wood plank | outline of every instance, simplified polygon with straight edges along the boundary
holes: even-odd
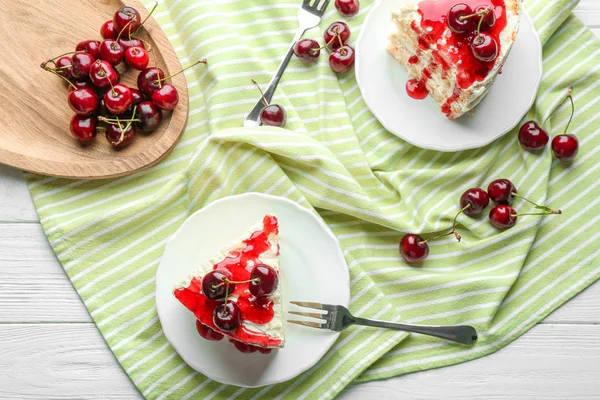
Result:
[[[0,222],[38,222],[39,219],[34,207],[22,173],[15,169],[0,165]]]
[[[425,399],[438,398],[462,400],[466,398],[499,399],[532,398],[557,399],[573,398],[582,399],[597,399],[600,392],[600,382],[597,378],[600,364],[600,325],[539,325],[524,336],[494,355],[453,367],[427,371],[387,380],[352,386],[340,398],[345,400],[372,399]],[[93,324],[64,324],[18,325],[0,325],[0,399],[138,399],[139,395],[103,342]]]
[[[448,368],[426,371],[388,380],[350,387],[340,398],[344,400],[373,399],[443,399],[447,400],[482,399],[490,400],[511,399],[579,399],[598,399],[600,392],[600,326],[556,325],[538,325],[528,333],[494,355]]]

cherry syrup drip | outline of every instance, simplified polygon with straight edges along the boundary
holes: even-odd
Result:
[[[451,66],[448,60],[441,56],[442,54],[450,59],[453,64],[457,66],[457,86],[461,89],[467,89],[478,81],[483,81],[494,67],[495,61],[483,62],[474,57],[469,45],[477,36],[476,32],[469,34],[463,34],[455,33],[449,30],[446,21],[448,10],[458,3],[458,0],[423,0],[418,5],[421,18],[421,23],[414,21],[410,24],[413,31],[418,34],[418,45],[417,54],[409,59],[410,64],[416,64],[423,50],[432,49],[432,61],[421,73],[421,83],[423,87],[431,75],[431,71],[441,67],[444,78]],[[496,17],[496,22],[487,32],[494,38],[500,47],[500,34],[507,25],[506,10],[504,0],[460,0],[475,9],[480,6],[492,7]],[[458,99],[457,88],[442,108],[442,111],[448,115],[451,113],[451,106]]]
[[[259,264],[261,255],[270,248],[269,235],[278,233],[278,222],[276,217],[268,215],[263,220],[263,229],[252,233],[248,239],[243,241],[245,247],[231,252],[226,258],[213,266],[214,270],[227,270],[231,275],[231,279],[237,282],[249,280],[253,266]],[[252,295],[249,290],[249,283],[236,284],[231,296],[238,296],[236,301],[241,311],[242,320],[246,320],[258,324],[268,323],[274,317],[273,303],[268,297],[258,298]],[[190,310],[195,314],[196,318],[209,327],[218,332],[220,330],[213,324],[213,315],[214,309],[220,302],[207,299],[202,293],[201,286],[201,279],[194,278],[187,288],[176,290],[175,297]],[[274,339],[264,334],[250,331],[241,324],[236,330],[228,335],[244,342],[256,344],[265,347],[278,345],[281,340]]]

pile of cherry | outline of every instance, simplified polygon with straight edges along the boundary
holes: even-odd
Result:
[[[455,217],[451,231],[425,240],[422,236],[415,234],[407,234],[400,241],[400,255],[409,263],[416,264],[425,260],[429,253],[428,242],[449,235],[454,235],[460,243],[461,237],[456,228],[457,219],[462,213],[473,218],[481,216],[491,200],[495,205],[490,211],[488,217],[491,224],[495,227],[503,230],[508,229],[516,225],[519,216],[530,215],[539,215],[562,214],[561,210],[554,210],[546,206],[541,206],[518,194],[517,189],[509,179],[497,179],[490,183],[486,191],[480,188],[471,188],[464,192],[460,198],[459,202],[461,209]],[[541,212],[523,214],[519,214],[511,205],[515,198],[520,198],[533,206]]]
[[[91,143],[99,130],[104,130],[107,141],[116,149],[127,147],[133,140],[137,132],[150,133],[157,129],[163,118],[162,111],[173,111],[179,102],[178,89],[164,81],[182,72],[167,77],[159,67],[149,67],[151,45],[135,35],[144,24],[138,11],[132,7],[124,6],[115,13],[112,20],[106,21],[101,27],[100,32],[104,40],[86,40],[77,44],[75,51],[56,57],[41,64],[42,68],[60,77],[69,84],[68,104],[75,113],[70,122],[70,132],[81,143]],[[132,88],[120,83],[120,76],[116,68],[119,64],[140,71],[137,80],[137,88]],[[207,62],[202,60],[192,65]]]
[[[492,7],[486,6],[480,6],[474,9],[468,5],[463,3],[459,3],[451,7],[448,12],[446,21],[449,29],[453,32],[458,34],[467,35],[470,43],[470,48],[471,52],[475,58],[483,62],[492,62],[497,58],[499,47],[493,36],[485,32],[495,25],[496,17]]]

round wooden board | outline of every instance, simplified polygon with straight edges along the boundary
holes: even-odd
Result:
[[[144,20],[149,13],[138,0],[90,0],[71,2],[60,0],[14,0],[6,5],[0,14],[0,53],[3,59],[0,65],[0,77],[3,87],[0,91],[0,163],[35,173],[74,179],[102,179],[128,175],[158,163],[176,144],[186,125],[189,105],[186,81],[183,73],[170,80],[179,92],[179,104],[173,112],[163,112],[163,121],[159,129],[149,135],[138,134],[132,144],[122,150],[114,150],[100,132],[92,144],[82,147],[70,134],[69,123],[73,113],[67,103],[68,86],[57,77],[39,67],[42,61],[73,50],[78,42],[89,39],[102,40],[99,31],[103,22],[112,18],[114,12],[125,4],[136,8]],[[139,36],[153,45],[150,65],[158,64],[167,76],[181,70],[181,65],[167,37],[153,18],[149,18]],[[137,70],[126,70],[123,65],[118,67],[122,77],[121,82],[136,88]]]

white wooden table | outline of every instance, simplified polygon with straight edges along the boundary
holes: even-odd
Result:
[[[0,165],[0,399],[137,399],[141,397],[107,347],[46,241],[21,173]],[[409,399],[424,398],[465,399],[600,399],[600,283],[597,283],[508,347],[490,356],[464,364],[351,387],[340,397],[344,399]],[[576,14],[600,36],[600,0],[581,0]]]

